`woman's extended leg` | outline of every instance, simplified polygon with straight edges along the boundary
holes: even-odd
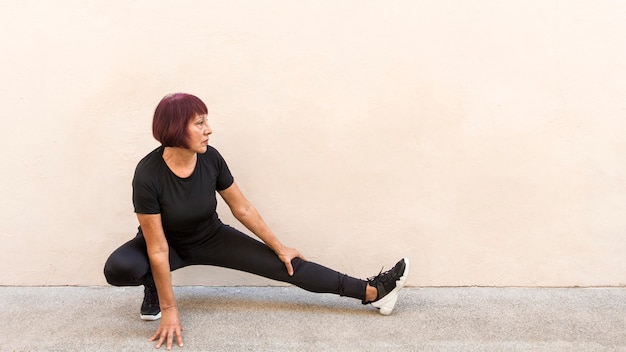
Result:
[[[219,266],[247,272],[275,280],[290,283],[309,291],[323,293],[332,293],[364,300],[367,281],[354,278],[310,261],[306,261],[296,258],[291,261],[294,269],[294,276],[289,276],[284,264],[271,249],[261,242],[256,240],[229,226],[223,225],[207,243],[194,249],[189,253],[192,259],[190,264],[202,264]]]

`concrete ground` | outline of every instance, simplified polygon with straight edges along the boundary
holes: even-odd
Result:
[[[512,288],[406,288],[400,292],[400,297],[392,316],[383,316],[370,306],[362,306],[359,301],[326,294],[314,294],[292,287],[192,287],[174,287],[184,329],[184,348],[174,346],[172,350],[191,351],[548,351],[626,351],[626,288],[554,289]],[[0,287],[0,320],[4,323],[0,333],[0,351],[153,351],[153,343],[147,342],[159,323],[139,321],[138,312],[143,293],[142,288],[90,287]]]

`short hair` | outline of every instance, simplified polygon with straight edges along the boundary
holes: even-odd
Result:
[[[184,93],[167,94],[159,103],[155,110],[152,127],[153,137],[165,147],[175,147],[188,148],[188,139],[187,126],[190,120],[198,115],[206,115],[208,112],[206,105],[197,97],[193,95]]]

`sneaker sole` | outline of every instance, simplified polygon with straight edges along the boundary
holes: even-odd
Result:
[[[159,320],[161,317],[161,312],[160,312],[156,315],[148,315],[140,314],[140,318],[145,321],[152,321]]]
[[[402,276],[396,281],[396,287],[388,294],[384,297],[377,301],[370,304],[375,307],[379,309],[380,314],[385,315],[390,315],[393,310],[398,297],[398,292],[405,286],[406,280],[408,276],[410,264],[408,258],[403,258],[405,265],[405,269]]]

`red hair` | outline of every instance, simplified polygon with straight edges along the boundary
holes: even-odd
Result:
[[[153,135],[156,140],[166,147],[175,147],[188,148],[187,140],[188,136],[187,131],[187,126],[190,120],[199,115],[206,115],[208,112],[206,105],[200,99],[193,95],[184,93],[176,93],[167,95],[161,100],[155,110],[152,127]]]

